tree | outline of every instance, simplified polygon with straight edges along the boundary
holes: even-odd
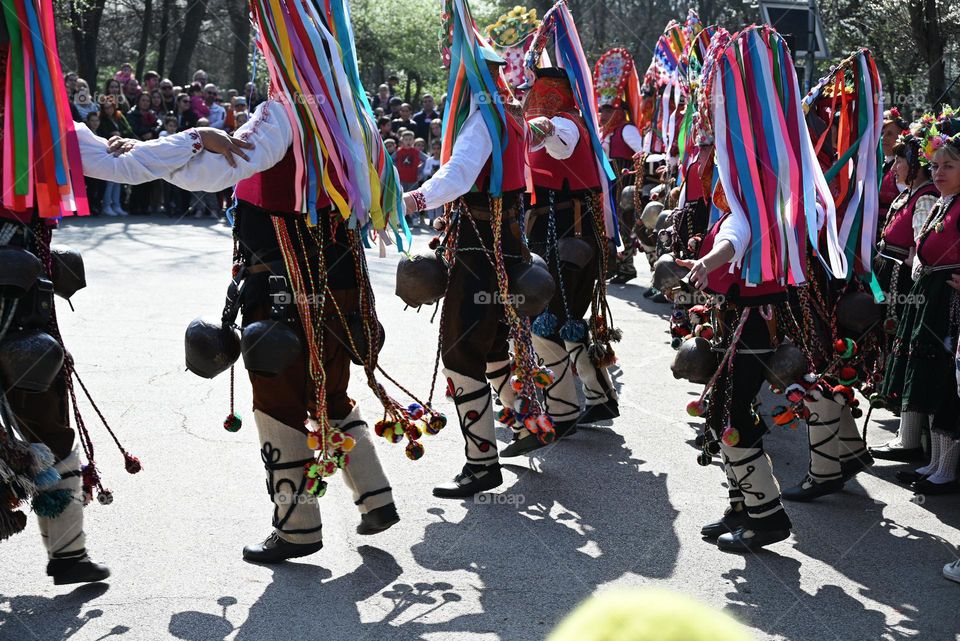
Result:
[[[173,0],[162,0],[161,11],[161,15],[160,34],[157,45],[158,49],[157,70],[163,77],[165,73],[166,56],[169,37],[169,24],[171,11]]]
[[[146,63],[147,51],[149,44],[149,38],[152,25],[153,9],[153,4],[152,0],[143,0],[144,4],[139,44],[138,49],[138,56],[135,68],[135,76],[139,79],[143,77],[144,69]]]
[[[96,80],[98,72],[97,55],[98,41],[101,21],[106,0],[70,0],[69,5],[70,24],[76,59],[76,69],[79,76],[83,78]]]
[[[249,79],[250,22],[248,14],[248,0],[227,0],[227,10],[232,31],[233,41],[231,60],[231,82],[233,87],[241,89]]]
[[[191,79],[190,72],[190,65],[193,54],[198,42],[207,10],[207,3],[203,0],[189,0],[183,23],[183,28],[180,32],[180,40],[171,67],[169,75],[174,84],[185,84]]]
[[[946,45],[943,35],[936,0],[909,0],[908,4],[911,28],[915,43],[922,55],[927,68],[928,85],[927,90],[927,102],[935,109],[939,106],[933,103],[940,98],[945,88],[945,72],[944,57]]]

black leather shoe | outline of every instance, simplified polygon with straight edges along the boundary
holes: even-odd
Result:
[[[720,535],[717,541],[717,547],[721,550],[731,552],[749,552],[758,550],[768,545],[785,540],[790,536],[790,529],[766,530],[749,530],[746,526],[742,526],[734,532]]]
[[[895,477],[903,484],[909,486],[926,478],[929,475],[919,473],[914,470],[902,470],[895,473]]]
[[[248,561],[258,563],[277,563],[287,559],[308,556],[320,550],[323,546],[321,541],[306,544],[292,543],[281,538],[275,530],[261,543],[244,546],[243,558]]]
[[[473,466],[466,464],[461,473],[456,476],[452,482],[438,486],[433,489],[433,495],[440,498],[466,498],[481,492],[495,488],[502,484],[502,476],[499,464],[495,464],[487,466]]]
[[[950,494],[960,492],[960,484],[956,481],[952,481],[945,483],[933,483],[927,477],[914,483],[910,486],[915,494],[932,495],[939,495]]]
[[[74,559],[53,559],[48,562],[47,574],[53,578],[55,585],[98,582],[106,580],[111,574],[109,568],[101,564],[93,562],[87,555]]]
[[[608,398],[607,402],[594,405],[588,405],[577,420],[577,424],[588,424],[600,421],[611,420],[620,416],[618,404],[618,400]]]
[[[637,273],[618,273],[612,278],[608,281],[612,284],[624,284],[637,277]]]
[[[561,422],[554,425],[556,440],[570,436],[571,436],[577,432],[577,425],[579,417],[577,419]]]
[[[837,479],[821,482],[814,481],[811,477],[807,476],[801,483],[796,486],[782,491],[781,495],[782,499],[797,502],[807,502],[823,496],[841,491],[844,483],[842,479]]]
[[[719,536],[734,532],[745,524],[746,519],[745,512],[741,510],[735,510],[731,508],[724,515],[720,520],[708,524],[702,527],[701,534],[707,540],[715,541]]]
[[[361,535],[370,535],[379,533],[388,529],[399,521],[400,519],[394,502],[386,505],[379,507],[361,515],[361,522],[356,529],[357,533]]]
[[[890,460],[904,462],[909,462],[919,460],[923,458],[923,452],[921,447],[912,448],[892,447],[887,444],[881,446],[869,448],[869,452],[875,459]]]
[[[841,470],[842,480],[845,482],[851,479],[858,474],[870,467],[874,464],[874,460],[869,452],[865,451],[857,457],[841,463]]]
[[[651,302],[662,304],[670,303],[670,302],[663,293],[658,291],[655,295],[650,298]]]
[[[652,287],[650,287],[642,294],[642,298],[649,299],[656,296],[660,291]]]
[[[515,439],[500,452],[500,456],[504,458],[511,458],[523,455],[545,447],[547,444],[541,442],[539,438],[532,434],[526,434],[528,435]]]

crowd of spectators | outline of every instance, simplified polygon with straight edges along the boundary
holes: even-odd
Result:
[[[254,110],[265,98],[254,83],[247,83],[242,93],[235,89],[222,90],[202,69],[196,71],[190,84],[181,86],[151,70],[143,74],[142,81],[136,78],[131,64],[123,64],[99,91],[75,73],[66,73],[65,82],[73,117],[98,135],[108,139],[115,136],[145,140],[160,138],[198,126],[209,126],[231,133],[247,121]],[[392,75],[369,98],[384,142],[396,165],[404,190],[413,189],[436,172],[440,165],[442,106],[428,93],[420,97],[418,110],[397,95],[398,76]],[[230,191],[219,194],[189,193],[161,181],[135,186],[129,186],[89,179],[87,185],[89,202],[94,215],[116,216],[165,214],[171,217],[220,218],[230,201]],[[431,222],[438,212],[428,212],[418,220],[422,225]]]

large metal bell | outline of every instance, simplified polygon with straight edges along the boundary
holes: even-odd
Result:
[[[0,343],[0,378],[5,389],[16,389],[34,393],[46,391],[55,380],[63,366],[65,354],[61,344],[49,334],[39,330],[27,330],[8,334]]]
[[[241,351],[240,336],[236,329],[218,319],[210,319],[198,317],[189,324],[185,334],[185,363],[188,370],[201,377],[211,379],[230,368],[239,358]]]
[[[15,297],[21,296],[32,288],[37,278],[41,276],[43,270],[41,262],[35,255],[22,248],[10,246],[0,246],[0,295],[7,295]]]
[[[270,319],[252,323],[242,329],[240,344],[245,368],[253,374],[268,377],[276,376],[288,368],[302,352],[302,343],[297,333],[286,323]]]
[[[595,254],[593,246],[589,243],[581,238],[575,237],[564,237],[559,240],[557,244],[558,253],[560,260],[582,269],[593,259]]]
[[[697,384],[707,384],[719,365],[718,354],[712,351],[710,343],[701,337],[694,337],[683,341],[676,354],[671,369],[675,378],[684,379]]]
[[[632,184],[624,187],[620,194],[619,205],[621,211],[633,211],[635,203],[634,202],[636,189]]]
[[[68,299],[75,293],[86,286],[84,262],[81,254],[72,248],[62,245],[54,245],[50,247],[52,262],[52,279],[55,293],[63,298]]]
[[[689,273],[688,269],[677,264],[672,254],[668,253],[659,257],[654,264],[653,284],[654,288],[662,292],[667,292],[677,287],[681,284],[681,280]]]
[[[843,295],[838,302],[837,313],[837,320],[840,327],[855,334],[857,339],[874,327],[883,322],[883,306],[875,302],[873,297],[870,293],[863,291],[850,291]]]
[[[435,252],[428,252],[420,254],[404,255],[398,263],[395,293],[407,305],[413,307],[432,304],[442,298],[446,290],[448,275],[446,266],[440,261]]]
[[[538,315],[546,309],[555,292],[556,286],[553,277],[546,268],[533,262],[517,264],[509,268],[508,273],[509,292],[514,301],[519,315],[533,317]]]
[[[641,215],[641,221],[644,227],[649,230],[652,231],[657,228],[657,223],[664,208],[662,203],[658,201],[650,201],[644,208]]]
[[[766,379],[776,389],[783,390],[795,383],[801,383],[805,375],[809,372],[810,368],[807,357],[794,343],[782,343],[768,359],[766,369]]]

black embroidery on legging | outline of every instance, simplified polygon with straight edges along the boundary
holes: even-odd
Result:
[[[491,394],[489,384],[484,386],[470,393],[463,393],[462,388],[458,388],[454,400],[460,420],[460,426],[464,438],[474,444],[481,452],[486,453],[492,451],[491,455],[481,459],[473,459],[477,461],[484,461],[497,457],[496,443],[476,435],[471,431],[472,427],[481,421],[490,408],[489,398]],[[460,413],[460,406],[483,397],[488,399],[481,412],[471,408],[464,413]]]
[[[375,490],[369,491],[363,494],[355,501],[355,505],[360,505],[367,499],[377,495],[392,491],[392,487],[388,486],[383,488]]]
[[[597,380],[601,387],[599,390],[588,387],[582,373],[580,375],[584,390],[584,394],[587,400],[595,400],[599,398],[605,398],[609,397],[609,391],[606,387],[606,382],[599,370],[588,358],[589,366],[597,369],[598,373]],[[586,351],[586,345],[579,343],[573,350],[569,352],[569,357],[574,364],[582,352]]]
[[[551,391],[568,375],[572,375],[569,367],[566,362],[569,357],[564,350],[565,355],[563,359],[554,363],[547,363],[544,361],[545,366],[553,371],[555,378],[553,383],[544,388],[544,394],[547,406],[547,410],[551,417],[556,418],[566,418],[580,413],[580,408],[578,400],[572,403],[564,399],[551,395]],[[556,412],[551,408],[556,404],[567,407],[567,411],[561,412]],[[558,376],[558,367],[562,364],[565,366],[559,368],[562,373]]]
[[[345,424],[338,427],[339,430],[343,432],[347,432],[360,426],[366,426],[365,421],[358,419]]]
[[[509,380],[509,376],[511,369],[509,362],[495,371],[486,373],[486,378],[492,383],[498,379],[500,379],[499,385],[495,384],[493,385],[495,393],[500,397],[503,389]]]
[[[763,501],[767,498],[765,492],[761,491],[753,491],[753,484],[749,479],[757,470],[757,466],[751,463],[764,455],[763,450],[759,450],[757,454],[750,456],[744,459],[731,464],[734,471],[734,475],[737,479],[737,484],[740,490],[745,496],[749,496],[758,501]],[[741,476],[738,474],[739,468],[746,468],[746,473]]]
[[[835,462],[839,464],[840,458],[836,456],[829,455],[818,449],[826,445],[838,437],[838,431],[833,431],[832,434],[817,442],[812,441],[812,431],[810,431],[810,427],[815,425],[820,426],[827,426],[839,423],[840,417],[832,421],[819,421],[819,416],[813,413],[808,421],[808,434],[810,438],[810,463],[808,467],[808,477],[813,481],[824,481],[839,478],[839,473],[831,476],[820,475],[813,472],[813,458],[814,454],[824,459]]]
[[[272,524],[279,532],[290,534],[307,534],[316,532],[321,530],[322,526],[311,528],[292,530],[284,529],[285,525],[302,502],[308,502],[304,491],[307,479],[305,474],[301,474],[299,485],[288,479],[283,478],[275,482],[274,477],[274,471],[288,469],[301,468],[313,460],[312,458],[280,463],[282,452],[267,440],[261,450],[261,456],[267,471],[267,488],[271,501],[274,505]],[[276,495],[285,489],[290,489],[290,504],[281,515],[281,506],[277,504]]]

